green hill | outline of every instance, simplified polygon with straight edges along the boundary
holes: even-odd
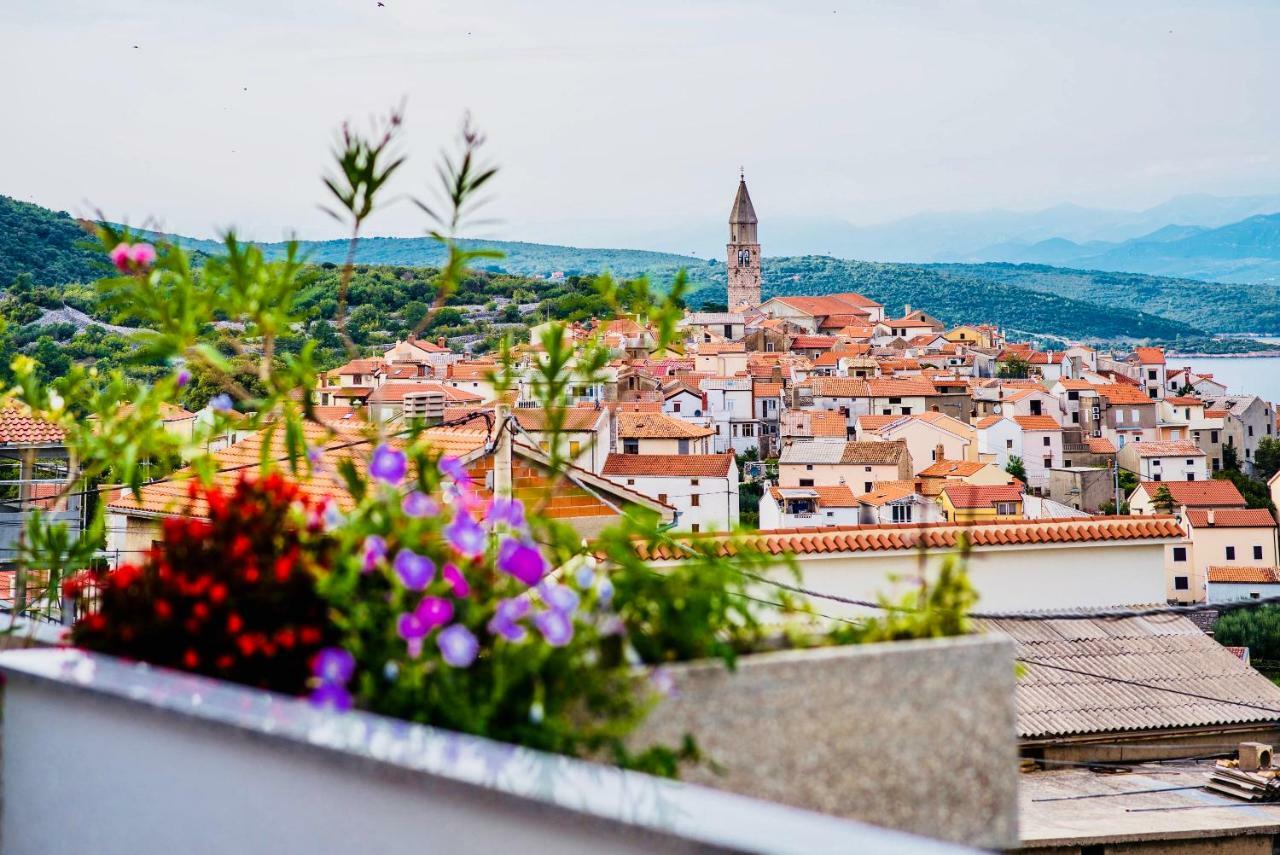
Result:
[[[101,254],[81,245],[88,237],[75,220],[64,212],[58,212],[0,195],[0,286],[6,286],[23,273],[30,275],[36,284],[52,284],[93,280],[105,274],[109,268]]]

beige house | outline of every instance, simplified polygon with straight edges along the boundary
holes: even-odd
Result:
[[[689,454],[710,455],[713,430],[660,412],[630,412],[620,411],[616,414],[617,430],[616,452],[627,454],[660,455]]]
[[[607,408],[575,407],[564,410],[564,421],[559,430],[559,455],[580,468],[597,474],[601,472],[611,451],[610,443],[612,412]],[[549,452],[552,433],[547,421],[547,411],[539,408],[515,408],[512,413],[519,425],[545,454]]]
[[[1276,521],[1266,509],[1211,509],[1189,510],[1184,515],[1185,537],[1169,546],[1166,557],[1167,596],[1170,601],[1185,602],[1202,602],[1206,596],[1209,567],[1273,567],[1277,566]]]
[[[976,431],[971,425],[939,412],[927,412],[901,417],[874,431],[867,431],[868,440],[904,440],[907,444],[913,464],[914,475],[940,460],[979,460]]]
[[[905,441],[867,441],[814,440],[802,442],[795,442],[783,450],[779,460],[779,487],[848,486],[855,494],[870,493],[877,482],[910,480],[912,476],[911,456]]]

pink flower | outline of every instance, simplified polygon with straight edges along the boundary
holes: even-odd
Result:
[[[134,266],[139,269],[148,267],[157,259],[157,254],[153,245],[144,242],[134,244],[129,253],[129,257]]]
[[[125,243],[118,243],[109,253],[109,258],[120,273],[125,273],[129,272],[131,263],[131,248],[129,244]]]
[[[426,628],[428,632],[437,627],[447,623],[453,618],[454,608],[451,601],[439,597],[425,597],[414,612],[417,617]]]
[[[470,586],[464,575],[458,567],[452,563],[448,563],[443,568],[442,573],[442,577],[451,587],[454,597],[463,598],[469,597],[471,590]]]

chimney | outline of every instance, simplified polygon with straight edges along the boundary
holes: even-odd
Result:
[[[911,304],[904,304],[904,317],[909,316],[911,312]]]
[[[411,343],[417,341],[417,337],[416,332],[410,331],[407,336],[407,341]]]
[[[1214,509],[1207,509],[1207,524],[1211,527],[1215,525],[1215,513]]]
[[[446,339],[443,335],[437,338],[437,345],[442,348],[446,347]]]
[[[940,443],[935,446],[935,461],[941,461],[945,459],[945,450],[943,444]]]

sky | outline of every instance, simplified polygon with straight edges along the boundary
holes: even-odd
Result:
[[[1242,195],[1280,192],[1280,120],[1275,85],[1280,78],[1280,4],[1269,0],[1073,2],[934,0],[644,0],[382,0],[153,0],[6,0],[0,6],[0,79],[6,81],[0,131],[0,193],[51,207],[204,237],[230,226],[255,239],[338,237],[340,228],[319,210],[333,133],[344,119],[359,124],[404,101],[406,166],[395,189],[399,199],[374,216],[371,234],[421,235],[427,224],[406,197],[427,195],[440,151],[451,144],[466,112],[487,135],[486,156],[500,169],[478,236],[587,245],[635,246],[672,241],[669,231],[724,223],[741,166],[761,217],[878,223],[924,211],[1045,208],[1064,203],[1139,210],[1183,193]]]

